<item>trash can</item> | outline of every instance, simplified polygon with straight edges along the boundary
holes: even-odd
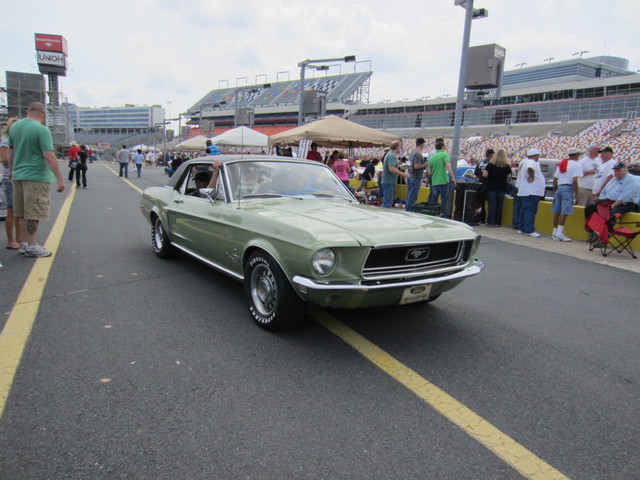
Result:
[[[454,219],[465,223],[469,225],[478,225],[481,220],[481,215],[483,206],[482,201],[483,197],[481,193],[482,188],[482,184],[470,182],[466,183],[457,183],[455,190],[455,200]]]

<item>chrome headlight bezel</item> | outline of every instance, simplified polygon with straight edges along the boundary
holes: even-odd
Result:
[[[334,271],[337,264],[337,255],[333,248],[323,248],[318,250],[312,255],[311,264],[312,271],[318,276],[324,277],[330,274]]]

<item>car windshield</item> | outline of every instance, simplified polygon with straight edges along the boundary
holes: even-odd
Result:
[[[225,166],[226,172],[234,199],[285,197],[308,198],[338,198],[353,200],[351,194],[331,170],[320,164],[316,165],[297,162],[265,161],[248,161],[228,163]]]

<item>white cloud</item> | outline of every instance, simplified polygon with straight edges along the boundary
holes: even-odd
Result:
[[[241,0],[192,0],[185,2],[170,0],[150,0],[97,2],[32,0],[3,5],[4,26],[0,39],[0,55],[6,70],[36,72],[33,32],[60,34],[68,38],[70,70],[61,83],[70,101],[83,105],[102,106],[129,103],[171,105],[172,115],[185,110],[225,79],[233,86],[239,77],[247,77],[248,83],[253,83],[258,75],[267,74],[267,80],[274,83],[277,72],[288,71],[292,80],[299,76],[297,62],[309,58],[328,58],[355,54],[359,60],[372,60],[371,100],[412,98],[456,93],[464,13],[464,9],[454,6],[452,0],[400,0],[396,2],[385,0],[324,0],[320,2],[297,0]],[[640,33],[637,0],[611,0],[604,9],[600,0],[543,0],[536,2],[505,0],[475,0],[475,6],[489,9],[489,18],[472,21],[471,44],[498,43],[507,48],[507,69],[522,61],[534,66],[549,57],[566,60],[576,51],[589,50],[588,56],[607,54],[629,58],[632,70],[639,69],[640,48],[635,41]],[[352,71],[353,65],[342,65],[342,72]]]

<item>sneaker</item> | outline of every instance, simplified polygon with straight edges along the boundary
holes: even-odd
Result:
[[[51,252],[47,250],[43,247],[37,244],[36,245],[27,247],[25,254],[25,256],[30,257],[48,257],[52,255],[52,252]]]
[[[556,235],[555,234],[551,236],[551,239],[555,241],[560,241],[560,238]]]
[[[524,233],[525,236],[529,236],[535,238],[537,238],[541,236],[541,234],[537,232],[533,231],[535,232],[529,233]]]
[[[28,243],[26,242],[21,242],[18,250],[18,254],[23,255],[25,254],[28,247]]]
[[[557,239],[563,242],[571,242],[572,240],[571,238],[567,237],[563,234],[558,234],[557,237]]]
[[[523,234],[525,233],[521,230],[517,230],[517,233],[519,234]]]

